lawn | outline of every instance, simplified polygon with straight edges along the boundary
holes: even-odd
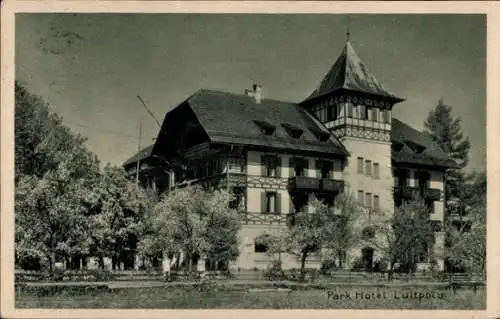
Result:
[[[93,290],[79,292],[63,290],[55,293],[40,293],[18,290],[16,294],[16,308],[23,308],[192,308],[206,308],[287,309],[301,308],[318,309],[331,308],[344,309],[348,308],[365,309],[486,309],[486,293],[484,289],[480,289],[475,293],[471,290],[463,289],[454,293],[448,290],[435,288],[399,287],[344,287],[327,290],[314,288],[293,290],[289,292],[278,291],[250,292],[245,286],[238,287],[218,286],[137,288]]]

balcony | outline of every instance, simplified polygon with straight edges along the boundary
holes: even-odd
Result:
[[[400,186],[398,187],[394,187],[394,196],[397,197],[404,199],[411,199],[416,197],[420,195],[420,191],[419,189],[415,187],[404,186]]]
[[[425,200],[438,201],[441,199],[441,190],[437,189],[429,188],[425,188],[405,186],[394,187],[394,196],[404,199],[411,199],[415,198],[419,196]]]
[[[304,192],[318,191],[320,187],[320,179],[312,177],[297,176],[289,178],[288,186],[291,191],[306,191]]]
[[[328,179],[321,179],[320,182],[320,190],[324,192],[342,192],[344,189],[344,181],[342,180]]]
[[[227,174],[228,182],[231,186],[245,186],[247,182],[247,176],[246,174],[238,173],[229,173]]]
[[[424,188],[422,194],[423,192],[423,198],[426,200],[439,201],[441,198],[441,190],[437,189],[429,188]]]

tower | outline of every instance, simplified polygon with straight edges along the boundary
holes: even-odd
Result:
[[[377,211],[392,215],[394,211],[392,166],[391,161],[391,134],[392,110],[394,105],[405,100],[387,91],[369,70],[357,55],[348,38],[344,49],[332,67],[314,91],[301,103],[308,111],[319,119],[344,145],[350,154],[344,167],[343,174],[346,185],[346,190],[352,193],[368,214]],[[366,248],[362,253],[365,260],[373,259],[373,252]]]

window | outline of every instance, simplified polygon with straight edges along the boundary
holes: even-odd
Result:
[[[244,192],[243,188],[238,187],[234,187],[232,191],[233,195],[233,199],[231,200],[229,205],[231,209],[239,209],[240,207],[243,203]]]
[[[359,113],[359,118],[365,120],[367,119],[367,113],[366,106],[364,105],[358,105]]]
[[[379,114],[378,110],[379,112],[378,108],[372,108],[372,120],[377,122],[378,120],[379,122]]]
[[[352,118],[353,116],[353,105],[351,103],[347,103],[347,117]]]
[[[372,194],[370,193],[366,193],[365,200],[365,206],[368,208],[372,208]]]
[[[358,204],[363,206],[364,204],[364,191],[362,190],[358,190]]]
[[[277,204],[277,193],[275,192],[266,192],[265,195],[265,212],[268,213],[277,213],[278,209]]]
[[[259,242],[255,242],[254,247],[254,252],[257,253],[266,253],[268,249],[268,247],[265,243]]]
[[[392,122],[390,120],[390,112],[389,110],[385,110],[383,111],[384,119],[384,123],[388,123]]]
[[[307,176],[308,163],[308,159],[298,158],[294,158],[290,160],[290,167],[292,168],[291,172],[291,176]]]
[[[329,178],[331,177],[332,169],[332,162],[330,161],[320,160],[316,162],[317,167],[316,168],[319,174],[317,175],[321,178]]]
[[[365,165],[365,173],[367,176],[371,176],[372,174],[372,166],[371,168],[372,162],[370,160],[366,160]]]
[[[373,207],[375,210],[379,210],[380,208],[380,200],[378,195],[374,195],[373,198]]]
[[[278,166],[278,156],[266,155],[262,157],[262,165],[264,172],[263,170],[263,175],[269,177],[275,177],[277,176]]]
[[[263,134],[268,135],[273,135],[276,128],[275,126],[267,122],[258,120],[254,120],[254,122],[259,128]]]
[[[357,105],[352,105],[353,113],[353,117],[355,118],[359,118],[359,113],[358,115],[359,109]]]
[[[327,121],[331,121],[334,120],[334,106],[330,105],[327,108]]]
[[[228,168],[229,172],[240,173],[244,173],[246,170],[245,163],[245,159],[241,157],[229,157],[228,162]]]
[[[288,123],[281,123],[282,126],[291,137],[296,138],[300,138],[302,135],[304,131],[304,130],[299,127],[296,126]]]
[[[379,163],[374,163],[373,166],[373,177],[376,179],[380,179],[380,167]]]
[[[357,160],[357,171],[359,174],[363,174],[363,159],[362,157],[358,157]]]
[[[331,105],[327,106],[327,121],[329,121],[336,120],[338,116],[338,109],[337,104],[333,104],[335,105]]]

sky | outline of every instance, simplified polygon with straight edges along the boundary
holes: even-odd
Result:
[[[139,143],[139,122],[143,125],[140,146],[151,144],[159,129],[155,121],[143,107],[137,96],[141,97],[160,123],[165,114],[199,89],[213,89],[242,94],[256,82],[262,84],[264,97],[293,102],[300,102],[313,91],[341,53],[346,39],[347,15],[326,14],[322,15],[188,14],[79,14],[23,13],[16,15],[16,77],[28,90],[44,99],[72,130],[88,138],[87,145],[104,162],[120,165],[137,151]],[[421,130],[428,114],[441,98],[453,108],[452,115],[462,119],[462,130],[472,143],[468,170],[484,170],[486,163],[486,20],[484,15],[372,15],[349,15],[350,41],[356,52],[385,88],[406,100],[393,108],[393,116]]]

